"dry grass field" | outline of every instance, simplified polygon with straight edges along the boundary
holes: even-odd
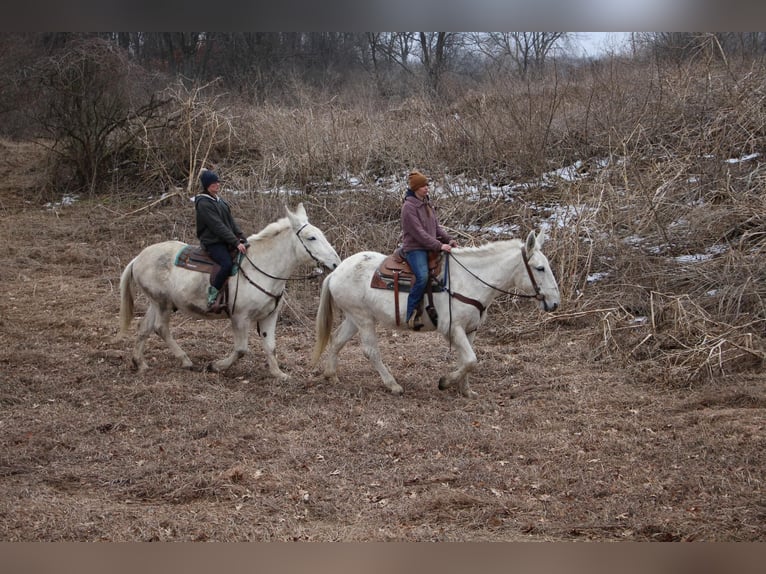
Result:
[[[192,213],[188,203],[172,200],[138,211],[147,202],[83,199],[70,206],[45,207],[37,197],[32,151],[5,143],[2,172],[10,174],[0,192],[0,480],[0,541],[766,541],[766,381],[760,368],[695,384],[667,384],[667,378],[638,377],[636,369],[593,359],[594,342],[601,337],[599,322],[567,318],[567,300],[557,314],[543,316],[530,301],[505,302],[505,313],[494,312],[475,340],[479,364],[472,381],[477,401],[437,389],[438,376],[452,365],[449,344],[428,334],[380,332],[382,354],[406,391],[401,398],[388,394],[354,340],[340,356],[340,385],[330,385],[309,365],[319,281],[290,282],[277,336],[280,366],[292,376],[286,383],[269,379],[259,342],[251,340],[251,353],[224,374],[210,373],[201,367],[231,350],[228,323],[173,318],[174,335],[200,369],[183,371],[156,336],[147,346],[150,369],[140,378],[129,367],[132,339],[118,339],[118,280],[123,267],[144,245],[173,237],[193,240]],[[349,254],[348,221],[338,225],[341,198],[303,197],[313,222],[324,230],[343,258]],[[280,196],[265,196],[236,203],[238,219],[253,231],[281,215],[285,200]]]

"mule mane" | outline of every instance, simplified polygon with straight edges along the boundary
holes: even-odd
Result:
[[[289,218],[285,217],[267,225],[266,227],[256,234],[250,237],[249,240],[264,240],[272,238],[287,230],[292,229]]]
[[[520,248],[524,243],[519,239],[510,239],[491,242],[479,246],[471,247],[464,247],[456,248],[455,251],[456,255],[496,255],[510,248],[515,247]]]

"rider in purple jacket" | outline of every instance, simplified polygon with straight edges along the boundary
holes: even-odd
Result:
[[[423,297],[428,279],[428,252],[441,250],[449,253],[452,247],[457,246],[457,242],[440,226],[435,209],[430,203],[428,194],[429,190],[427,178],[421,172],[413,171],[408,176],[408,189],[401,210],[402,242],[402,251],[410,266],[415,277],[408,296],[406,317],[408,326],[414,330],[422,329],[421,313],[418,308]]]

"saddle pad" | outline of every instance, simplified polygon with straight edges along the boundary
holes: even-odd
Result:
[[[176,256],[174,263],[177,266],[196,271],[205,273],[209,273],[219,265],[209,256],[207,252],[200,247],[191,245],[187,245],[180,250]]]

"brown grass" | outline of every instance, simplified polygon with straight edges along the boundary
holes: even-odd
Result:
[[[106,540],[514,541],[518,540],[763,541],[766,528],[765,474],[766,390],[763,375],[766,330],[762,158],[736,164],[724,159],[763,151],[763,73],[756,69],[639,68],[612,62],[580,78],[509,87],[457,102],[449,114],[420,100],[385,110],[311,99],[299,111],[265,107],[240,110],[178,92],[190,111],[186,141],[154,148],[140,181],[118,181],[109,194],[81,199],[73,206],[45,205],[46,160],[26,143],[3,141],[0,167],[8,174],[0,198],[0,535],[3,541]],[[231,350],[227,323],[173,318],[174,334],[200,369],[183,372],[156,336],[146,345],[150,370],[140,378],[128,367],[132,340],[118,339],[118,274],[145,245],[172,238],[194,242],[193,214],[185,192],[160,200],[158,193],[176,183],[178,168],[203,158],[222,172],[227,189],[261,191],[228,196],[244,229],[252,233],[284,214],[283,184],[303,192],[286,200],[293,208],[300,200],[343,258],[362,249],[392,250],[398,238],[401,189],[389,189],[412,165],[423,168],[438,182],[441,219],[466,245],[491,240],[490,225],[516,225],[522,237],[564,205],[571,206],[567,225],[552,228],[545,248],[561,287],[563,308],[544,316],[529,301],[500,297],[475,340],[479,365],[471,381],[480,398],[472,401],[436,389],[437,378],[454,363],[449,344],[430,335],[380,331],[382,355],[405,390],[404,397],[389,396],[354,340],[340,356],[340,385],[330,385],[309,365],[319,282],[290,281],[277,335],[280,364],[292,377],[283,384],[269,379],[259,344],[228,373],[214,374],[200,368]],[[525,181],[577,159],[586,160],[576,181],[542,181],[513,196],[488,185]],[[204,141],[210,117],[224,127],[215,146],[184,158],[190,145]],[[482,202],[467,202],[455,191],[461,184],[482,184]],[[362,184],[351,188],[345,176],[362,174]],[[682,259],[712,249],[708,259]]]
[[[105,208],[102,204],[83,202],[55,211],[37,206],[4,210],[0,311],[0,362],[3,366],[0,406],[1,539],[8,541],[291,540],[763,540],[765,512],[762,497],[766,392],[762,375],[747,370],[725,380],[690,386],[684,372],[675,383],[667,380],[676,367],[652,355],[640,370],[620,360],[594,359],[594,335],[602,332],[604,346],[620,345],[645,354],[654,341],[627,340],[615,332],[626,316],[619,308],[582,323],[564,310],[560,320],[539,316],[528,302],[501,303],[476,341],[479,365],[473,383],[482,398],[472,401],[436,389],[436,380],[452,361],[445,342],[407,333],[381,332],[382,353],[406,390],[402,398],[389,396],[353,341],[341,356],[341,385],[330,385],[308,366],[317,283],[291,285],[277,338],[281,363],[292,379],[280,384],[267,378],[260,347],[225,374],[181,370],[157,338],[148,344],[149,373],[138,379],[128,366],[130,342],[117,340],[117,280],[123,265],[145,244],[158,240],[171,229],[190,240],[189,205],[169,205],[126,218],[115,217],[114,210],[133,211],[137,204]],[[231,345],[227,326],[178,318],[173,323],[179,342],[200,366],[226,353]],[[306,199],[310,215],[348,255],[344,229],[329,226],[342,207],[331,198]],[[263,226],[267,213],[280,213],[280,199],[237,200],[241,220]],[[656,302],[658,315],[682,314],[693,338],[698,310],[672,298]],[[740,351],[747,344],[731,338]]]

